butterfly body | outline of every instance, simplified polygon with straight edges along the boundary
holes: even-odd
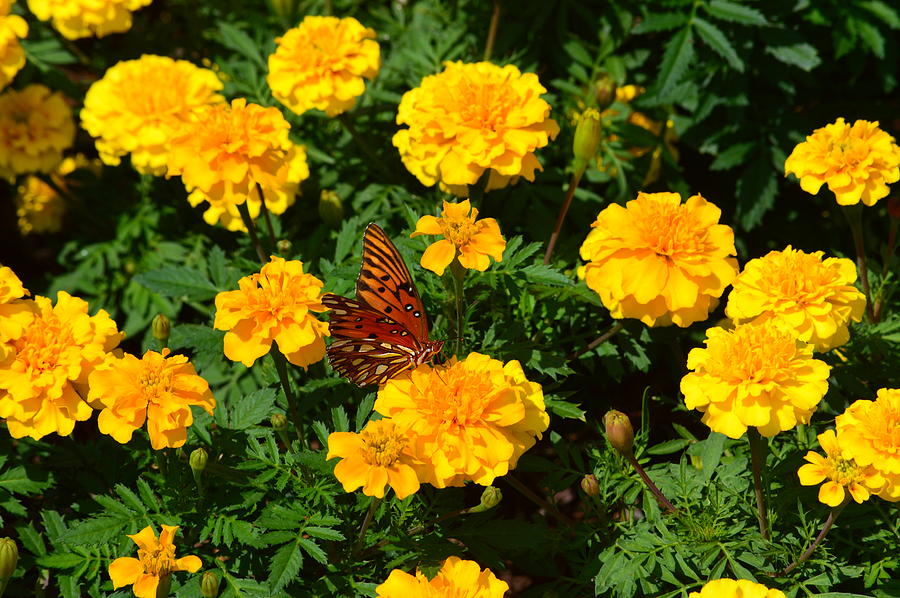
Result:
[[[334,369],[357,385],[382,384],[402,371],[416,367],[428,361],[442,349],[444,341],[433,341],[428,339],[428,324],[423,304],[406,265],[396,248],[379,226],[373,223],[368,225],[364,235],[362,265],[356,285],[356,300],[329,293],[322,296],[323,304],[330,309],[330,332],[335,339],[327,349],[330,363]]]

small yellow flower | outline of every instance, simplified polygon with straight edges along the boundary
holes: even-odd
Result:
[[[879,497],[892,502],[900,501],[900,389],[878,389],[875,401],[857,400],[836,418],[837,433],[844,453],[862,467],[872,466],[886,481],[884,487],[877,493]]]
[[[502,598],[509,588],[507,583],[499,579],[488,569],[481,570],[480,566],[474,561],[463,560],[453,556],[446,559],[441,569],[433,579],[429,580],[424,574],[417,570],[415,577],[398,569],[392,570],[387,580],[376,588],[377,598],[415,598],[455,596],[470,598]]]
[[[182,446],[187,439],[187,428],[194,422],[189,405],[198,405],[211,414],[216,404],[207,382],[198,375],[186,356],[178,355],[170,357],[168,348],[161,352],[147,351],[141,359],[129,354],[117,358],[111,356],[90,374],[88,399],[97,408],[103,408],[97,421],[100,432],[109,435],[122,444],[129,442],[134,431],[146,422],[152,448],[156,450],[169,447],[174,448]]]
[[[843,438],[835,434],[834,430],[828,430],[817,437],[820,445],[828,456],[824,457],[810,450],[804,458],[809,462],[798,469],[798,476],[802,485],[817,485],[828,479],[820,488],[818,497],[821,502],[832,507],[836,507],[845,501],[845,490],[858,504],[867,500],[872,492],[877,493],[884,485],[885,481],[872,466],[860,467],[852,458],[848,458],[842,446]]]
[[[0,265],[0,367],[3,367],[4,356],[7,354],[4,348],[8,339],[19,337],[31,322],[34,316],[30,301],[21,299],[29,292],[24,287],[21,281],[11,269]]]
[[[390,380],[379,390],[374,408],[378,413],[390,418],[413,438],[413,454],[425,464],[419,469],[419,479],[437,487],[462,486],[467,479],[486,486],[515,467],[519,457],[541,437],[549,422],[540,385],[527,380],[518,361],[505,363],[474,352],[461,361],[452,358],[447,364],[433,368],[426,364]]]
[[[418,491],[420,484],[414,467],[415,461],[410,452],[410,438],[389,419],[382,419],[377,421],[370,421],[360,433],[336,432],[329,435],[327,460],[338,457],[342,460],[336,465],[334,473],[347,492],[352,492],[361,487],[365,495],[380,498],[384,497],[386,485],[391,486],[400,500]]]
[[[797,145],[785,162],[785,175],[792,173],[800,179],[801,188],[808,193],[816,195],[824,183],[833,192],[839,205],[853,205],[861,202],[870,207],[890,193],[887,184],[900,180],[900,150],[893,137],[879,128],[877,122],[858,120],[851,126],[839,117],[836,122],[815,130],[805,141]]]
[[[739,323],[764,319],[778,319],[796,331],[800,340],[813,343],[817,351],[827,351],[849,341],[849,321],[859,322],[865,309],[865,297],[853,284],[857,276],[856,267],[851,260],[843,258],[823,258],[824,252],[806,253],[788,246],[784,251],[771,251],[766,256],[749,261],[734,281],[725,314]]]
[[[53,27],[68,39],[76,39],[93,36],[102,37],[112,33],[124,32],[132,27],[132,12],[150,4],[151,0],[28,0],[29,9],[39,19],[43,21],[52,20]]]
[[[786,598],[784,593],[776,589],[771,589],[761,584],[747,580],[718,579],[707,583],[701,588],[700,592],[691,592],[687,598]]]
[[[560,132],[557,123],[549,117],[550,105],[539,96],[547,91],[532,73],[522,73],[513,65],[500,67],[488,62],[469,64],[458,62],[446,62],[442,73],[425,77],[419,87],[404,94],[398,107],[397,123],[410,125],[394,134],[393,140],[407,169],[428,187],[440,183],[440,187],[458,196],[468,196],[468,186],[475,184],[486,170],[491,170],[486,190],[502,188],[522,176],[533,182],[535,170],[541,170],[541,166],[533,152],[545,146]]]
[[[200,558],[194,555],[189,555],[176,559],[173,538],[180,526],[163,525],[158,539],[152,527],[148,526],[136,534],[127,536],[138,546],[138,558],[126,557],[117,558],[108,567],[114,590],[127,585],[132,585],[136,598],[156,598],[158,586],[173,572],[180,571],[197,572],[203,564]]]
[[[61,163],[63,151],[72,145],[76,133],[71,111],[62,94],[55,92],[40,84],[31,84],[20,90],[8,90],[0,95],[0,177],[13,181],[17,175],[34,172],[50,173]]]
[[[139,59],[118,62],[88,89],[81,114],[82,127],[96,139],[97,149],[104,164],[119,165],[122,156],[130,153],[133,166],[140,173],[162,175],[166,170],[166,156],[173,137],[177,136],[199,107],[225,101],[218,93],[224,86],[213,71],[198,67],[187,61],[152,55],[143,55]]]
[[[261,210],[261,204],[258,185],[262,189],[268,211],[280,215],[293,203],[301,181],[309,177],[305,148],[293,144],[288,137],[290,126],[278,109],[249,104],[243,99],[236,99],[230,104],[212,105],[197,109],[194,119],[182,129],[182,133],[172,140],[167,162],[167,176],[180,175],[189,194],[188,201],[195,206],[205,201],[210,204],[203,217],[210,224],[220,222],[230,230],[245,230],[236,207],[246,202],[251,217],[255,218]]]
[[[99,173],[100,164],[98,160],[89,160],[82,153],[63,159],[58,168],[49,175],[55,187],[50,185],[37,176],[27,175],[18,187],[15,199],[19,230],[23,235],[58,232],[62,229],[63,219],[67,208],[65,198],[58,193],[58,189],[67,191],[71,182],[66,180],[66,176],[77,170],[84,169]]]
[[[375,32],[352,17],[341,18],[320,16],[306,16],[299,26],[289,30],[281,37],[276,39],[276,51],[268,59],[269,72],[267,80],[275,98],[298,115],[312,109],[322,110],[331,117],[351,109],[365,89],[364,79],[373,79],[380,69],[380,48],[375,39]]]
[[[19,40],[27,36],[28,28],[26,21],[19,16],[10,14],[11,8],[16,0],[0,0],[0,89],[7,86],[26,62],[24,51]]]
[[[767,321],[740,325],[731,330],[712,328],[707,331],[706,348],[693,348],[688,355],[687,368],[693,371],[682,378],[680,386],[687,407],[705,412],[701,421],[713,430],[733,438],[740,438],[750,426],[756,427],[763,436],[768,437],[792,428],[799,422],[806,423],[827,391],[830,366],[812,357],[813,346],[796,340],[796,334],[779,322]]]
[[[243,278],[238,281],[240,289],[219,293],[215,298],[216,310],[214,328],[228,331],[225,336],[224,351],[228,358],[250,367],[256,359],[268,353],[274,340],[279,350],[292,364],[304,367],[323,359],[325,353],[324,337],[328,335],[328,325],[315,317],[313,312],[323,312],[327,310],[321,301],[322,282],[311,274],[303,273],[302,262],[295,260],[288,261],[272,255],[270,262],[262,267],[260,272]]]
[[[717,223],[722,211],[699,195],[692,196],[682,205],[679,193],[639,193],[637,198],[623,206],[612,204],[600,212],[581,248],[581,257],[587,261],[585,277],[588,286],[597,293],[613,318],[637,318],[649,326],[676,324],[683,327],[706,318],[737,273],[733,230],[729,226]]]
[[[492,218],[481,219],[476,222],[479,210],[471,208],[469,199],[458,203],[443,202],[442,217],[427,215],[420,218],[411,237],[422,235],[440,235],[444,238],[430,245],[422,255],[421,266],[441,275],[454,259],[457,259],[462,267],[485,272],[490,264],[489,256],[500,263],[506,245],[496,220]]]

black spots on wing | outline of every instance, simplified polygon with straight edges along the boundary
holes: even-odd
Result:
[[[355,329],[362,329],[363,327],[363,325],[361,324],[357,324],[356,326],[355,324]]]
[[[406,311],[412,311],[414,306],[411,304],[406,304],[404,307]]]
[[[399,330],[395,329],[392,329],[391,332],[391,334],[395,334],[395,335],[399,333]]]
[[[421,312],[417,310],[413,314],[413,316],[418,318],[419,317],[421,316]]]
[[[385,306],[384,311],[386,313],[391,313],[393,310],[394,309],[390,306]]]
[[[379,286],[377,290],[380,293],[384,293],[386,290],[387,289],[383,286]]]
[[[409,333],[406,331],[401,331],[400,335],[404,337],[407,336],[408,336]]]
[[[354,321],[359,322],[363,321],[362,320],[362,318],[360,317],[356,317]]]
[[[386,274],[380,277],[381,282],[382,281],[386,282],[390,280],[391,276]]]

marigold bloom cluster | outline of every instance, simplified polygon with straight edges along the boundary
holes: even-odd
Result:
[[[109,566],[109,574],[115,589],[131,584],[136,598],[156,598],[157,590],[161,579],[166,578],[171,572],[186,571],[193,573],[199,570],[202,565],[200,558],[194,555],[189,555],[176,559],[173,538],[180,526],[163,525],[158,540],[152,527],[148,526],[136,534],[128,535],[138,547],[138,558],[122,557],[115,559]]]
[[[842,445],[847,440],[835,434],[834,430],[828,430],[817,437],[820,445],[826,453],[824,457],[810,450],[804,458],[809,462],[798,469],[798,476],[802,485],[816,485],[828,480],[820,487],[818,497],[821,502],[832,507],[836,507],[843,503],[848,493],[858,504],[867,500],[872,492],[877,493],[884,485],[884,480],[872,465],[860,467],[852,458],[848,457]]]
[[[777,322],[768,320],[736,326],[733,330],[714,328],[707,330],[706,348],[693,348],[688,355],[687,368],[692,371],[682,378],[680,386],[687,407],[705,412],[701,420],[713,430],[733,438],[740,438],[750,426],[756,427],[763,436],[768,437],[792,428],[799,422],[806,423],[827,391],[830,368],[825,362],[812,358],[812,346],[797,340],[793,331]]]
[[[195,206],[205,201],[210,204],[203,217],[210,225],[219,222],[230,230],[245,230],[236,206],[246,202],[251,217],[255,218],[261,210],[260,186],[268,211],[280,215],[292,204],[299,189],[299,183],[309,176],[305,148],[292,143],[288,136],[290,126],[278,109],[249,104],[243,99],[234,99],[231,104],[210,105],[197,110],[192,121],[183,128],[181,135],[172,140],[167,160],[167,176],[180,175],[189,193],[188,201]]]
[[[328,336],[328,324],[316,318],[314,314],[327,311],[321,300],[322,281],[304,271],[302,262],[295,260],[288,261],[272,255],[270,262],[262,267],[261,272],[239,279],[239,290],[221,292],[215,297],[216,310],[214,328],[227,331],[224,342],[224,352],[229,359],[241,362],[249,368],[257,358],[269,352],[273,341],[277,343],[278,349],[294,365],[305,367],[322,359],[325,354],[324,337]]]
[[[181,355],[169,356],[169,349],[163,349],[162,353],[147,351],[141,359],[127,353],[120,358],[111,356],[90,374],[88,400],[97,408],[103,408],[97,421],[100,432],[109,435],[122,444],[129,442],[134,431],[146,422],[152,448],[156,450],[183,446],[187,437],[187,429],[193,422],[190,405],[198,405],[211,414],[216,404],[207,382],[198,375],[186,357]]]
[[[411,237],[422,235],[441,235],[443,238],[430,245],[423,254],[421,260],[422,267],[432,271],[439,275],[443,275],[445,269],[457,258],[462,267],[485,272],[490,264],[489,256],[499,263],[506,246],[497,221],[492,218],[477,220],[478,210],[471,207],[469,199],[458,203],[443,202],[442,217],[427,215],[420,218]]]
[[[490,168],[487,190],[504,187],[521,176],[533,182],[535,171],[542,168],[533,151],[546,145],[560,132],[557,123],[549,117],[550,105],[539,96],[547,91],[532,73],[522,73],[513,65],[500,67],[488,62],[473,63],[447,62],[442,73],[425,77],[418,87],[404,94],[398,107],[397,123],[410,126],[394,134],[393,140],[407,169],[425,185],[430,186],[440,183],[441,188],[459,196],[468,196],[468,186],[473,184]]]
[[[365,90],[364,79],[373,79],[380,69],[380,48],[375,39],[375,32],[351,17],[306,16],[300,25],[287,31],[282,37],[276,39],[276,50],[268,59],[269,72],[267,80],[275,98],[295,113],[301,114],[311,109],[323,110],[330,118],[354,107],[356,100]]]
[[[596,292],[614,318],[637,318],[649,326],[675,324],[684,327],[707,318],[725,289],[733,280],[738,270],[733,230],[728,225],[718,224],[720,209],[699,195],[692,196],[682,205],[679,193],[639,193],[637,199],[628,202],[625,207],[613,203],[600,212],[581,248],[581,257],[586,260],[585,277],[587,285]]]
[[[11,8],[16,0],[0,0],[0,89],[6,87],[13,79],[20,69],[24,66],[26,61],[24,51],[19,41],[28,35],[28,27],[26,21],[19,16],[10,14]]]
[[[482,570],[475,561],[462,560],[457,557],[448,557],[435,577],[430,580],[418,569],[414,576],[397,569],[392,570],[387,580],[376,588],[377,598],[408,598],[412,597],[435,598],[450,596],[457,596],[469,598],[502,598],[509,588],[507,583],[499,579],[488,569]]]
[[[816,195],[824,184],[833,192],[839,205],[853,205],[861,202],[869,207],[889,194],[888,184],[900,180],[900,149],[892,136],[879,128],[879,123],[857,119],[852,126],[839,117],[835,122],[815,130],[805,141],[797,145],[785,162],[785,175],[793,174],[800,179],[801,188],[808,193]]]
[[[865,308],[865,297],[853,284],[857,276],[856,266],[851,260],[843,258],[823,258],[824,252],[806,253],[788,246],[784,251],[771,251],[764,257],[750,260],[734,281],[726,309],[726,315],[739,323],[755,320],[770,319],[780,320],[796,331],[800,340],[812,343],[818,351],[827,351],[849,341],[849,321],[860,322]]]
[[[17,439],[27,435],[37,440],[52,432],[62,435],[70,434],[76,422],[90,418],[93,409],[82,399],[90,372],[105,359],[107,353],[116,347],[123,335],[117,331],[115,323],[103,309],[93,316],[88,316],[88,303],[60,290],[55,307],[48,298],[38,296],[28,303],[32,316],[20,334],[0,339],[4,345],[5,358],[0,363],[0,417],[6,418],[10,434]]]
[[[786,598],[784,593],[780,590],[768,588],[761,584],[748,580],[718,579],[707,583],[701,588],[700,592],[691,592],[687,598]]]
[[[104,164],[118,165],[122,156],[130,153],[132,164],[139,173],[162,175],[166,170],[166,157],[173,137],[177,136],[197,109],[205,105],[225,101],[218,93],[224,86],[213,71],[198,67],[187,61],[152,55],[143,55],[138,59],[119,62],[106,71],[103,77],[91,85],[86,94],[81,115],[81,126],[96,138],[96,147]]]
[[[40,84],[31,84],[20,90],[8,90],[0,95],[0,177],[13,181],[17,175],[34,172],[50,173],[61,163],[63,151],[72,145],[76,133],[71,111],[62,94],[55,92]]]
[[[872,467],[885,481],[885,485],[876,493],[880,498],[894,502],[900,501],[900,389],[884,389],[877,390],[876,401],[859,400],[850,405],[836,420],[837,435],[840,439],[844,454],[851,458],[861,467]]]
[[[124,32],[132,27],[132,12],[150,4],[151,0],[28,0],[29,9],[41,21],[52,21],[53,27],[68,39],[76,39],[93,36],[102,37],[112,33]]]

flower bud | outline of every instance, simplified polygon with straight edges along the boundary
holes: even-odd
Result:
[[[151,327],[153,337],[164,346],[166,345],[170,335],[171,327],[170,320],[165,315],[160,313],[152,320]]]
[[[479,505],[468,509],[466,513],[477,513],[486,511],[492,509],[500,503],[502,499],[502,492],[497,488],[493,486],[487,486],[482,494]]]
[[[288,423],[287,419],[285,415],[281,413],[274,413],[270,418],[270,423],[275,431],[283,431],[287,429]]]
[[[208,462],[208,454],[206,450],[201,447],[191,452],[189,459],[189,463],[196,483],[199,487],[201,484],[201,476]]]
[[[200,585],[201,587],[201,594],[203,598],[217,598],[219,591],[219,579],[216,573],[212,571],[206,571],[202,576]]]
[[[629,457],[633,455],[634,432],[629,418],[622,412],[615,410],[610,410],[605,414],[604,419],[605,433],[610,443],[617,452],[624,456]]]
[[[281,239],[276,242],[276,250],[281,256],[285,256],[290,255],[292,248],[292,244],[290,240],[285,239]]]
[[[596,109],[588,108],[580,115],[576,128],[573,146],[573,151],[575,159],[575,168],[576,172],[582,173],[589,162],[593,159],[597,152],[599,145],[601,132],[599,112]]]
[[[593,88],[596,104],[599,110],[603,110],[609,106],[615,101],[616,97],[617,86],[613,78],[608,75],[603,75],[594,82]]]
[[[343,220],[344,216],[344,210],[342,200],[338,194],[331,190],[323,190],[321,193],[318,208],[319,214],[323,221],[329,226],[333,228],[338,228]]]
[[[0,538],[0,588],[5,582],[10,579],[16,568],[19,556],[16,542],[9,537]]]
[[[581,487],[584,492],[589,496],[593,497],[599,495],[600,490],[597,478],[592,474],[586,474],[581,481]]]

